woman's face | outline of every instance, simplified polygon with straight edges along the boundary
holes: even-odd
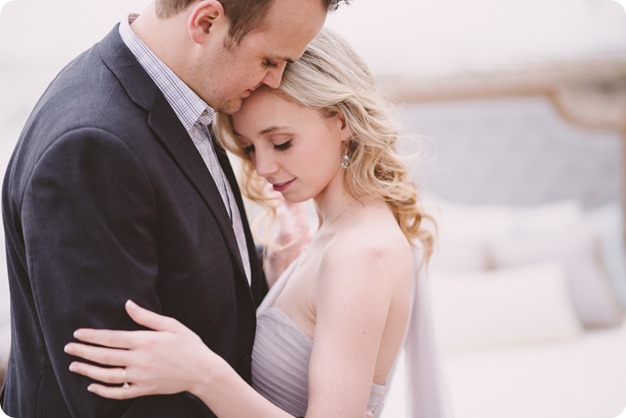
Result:
[[[241,109],[232,116],[234,131],[243,148],[250,157],[258,174],[268,180],[276,191],[281,192],[287,201],[300,202],[313,198],[320,198],[335,184],[342,188],[343,174],[340,166],[343,141],[349,139],[349,132],[341,116],[324,117],[316,111],[308,109],[287,100],[267,88],[260,88],[244,101]]]

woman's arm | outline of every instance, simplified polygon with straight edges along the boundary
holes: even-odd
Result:
[[[394,264],[386,249],[363,245],[363,241],[357,245],[353,241],[335,244],[329,248],[322,264],[316,307],[317,313],[314,344],[309,369],[309,405],[306,417],[359,417],[365,415],[382,338],[390,308],[395,280]]]

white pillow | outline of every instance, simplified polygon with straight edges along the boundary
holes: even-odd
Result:
[[[485,243],[474,239],[463,237],[456,238],[445,235],[439,235],[435,240],[435,245],[433,254],[429,262],[429,268],[432,270],[439,270],[459,272],[468,272],[472,271],[477,272],[485,270],[487,265]]]
[[[584,215],[582,207],[578,201],[574,200],[563,200],[553,202],[521,207],[511,207],[509,210],[513,219],[510,233],[514,235],[520,235],[557,229],[572,225],[581,221]]]
[[[425,207],[429,213],[441,222],[440,228],[447,234],[452,234],[459,236],[470,233],[482,239],[487,238],[491,239],[508,235],[512,233],[527,232],[556,228],[579,222],[583,217],[583,211],[579,201],[572,199],[562,200],[525,206],[512,206],[492,204],[466,204],[455,202],[430,194],[425,194],[422,198]]]
[[[556,260],[560,261],[566,268],[569,293],[576,313],[582,324],[587,327],[613,326],[622,322],[623,312],[616,298],[614,290],[607,277],[599,256],[598,241],[592,228],[581,222],[574,226],[543,232],[530,233],[491,242],[488,249],[490,261],[494,268],[502,268],[519,266],[527,264]]]
[[[436,196],[429,195],[423,198],[425,211],[435,218],[438,228],[433,256],[430,263],[431,269],[462,272],[473,271],[484,271],[486,267],[485,261],[485,243],[488,238],[500,237],[510,231],[510,219],[508,215],[495,208],[485,206],[467,205],[452,202]]]
[[[438,233],[435,250],[431,262],[432,269],[461,272],[474,271],[483,271],[488,268],[485,249],[488,242],[511,236],[556,228],[579,222],[583,216],[582,208],[576,200],[566,200],[521,207],[515,207],[500,205],[472,205],[455,202],[433,195],[427,194],[422,197],[426,211],[434,217],[438,225]]]
[[[435,325],[442,349],[449,353],[456,353],[517,345],[523,343],[531,343],[566,340],[579,336],[581,328],[572,307],[567,290],[565,269],[560,263],[552,262],[480,273],[432,272],[430,277]]]

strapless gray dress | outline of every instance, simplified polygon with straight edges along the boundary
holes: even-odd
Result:
[[[277,307],[272,306],[295,267],[295,262],[272,287],[257,312],[257,327],[255,341],[252,356],[252,384],[255,390],[282,409],[296,416],[304,416],[308,405],[308,372],[313,340],[303,333],[289,317]],[[376,417],[382,408],[385,391],[385,386],[372,383],[368,404],[368,410],[373,412]]]
[[[441,363],[434,329],[428,281],[421,267],[421,256],[416,252],[415,259],[416,282],[413,307],[406,337],[400,355],[384,386],[372,384],[367,408],[378,418],[453,418],[454,414],[441,368]],[[308,402],[308,368],[313,341],[297,327],[285,313],[273,305],[297,265],[296,260],[276,282],[257,311],[257,330],[252,356],[252,384],[255,389],[276,405],[295,416],[305,416]]]

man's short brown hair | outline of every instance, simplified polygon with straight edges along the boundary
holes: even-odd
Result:
[[[229,32],[232,42],[239,43],[247,33],[260,26],[271,7],[274,0],[220,0],[226,16],[229,20],[230,24]],[[198,0],[156,0],[156,13],[159,18],[166,18],[174,16]],[[348,2],[345,0],[319,0],[329,10],[336,9],[341,1]]]

